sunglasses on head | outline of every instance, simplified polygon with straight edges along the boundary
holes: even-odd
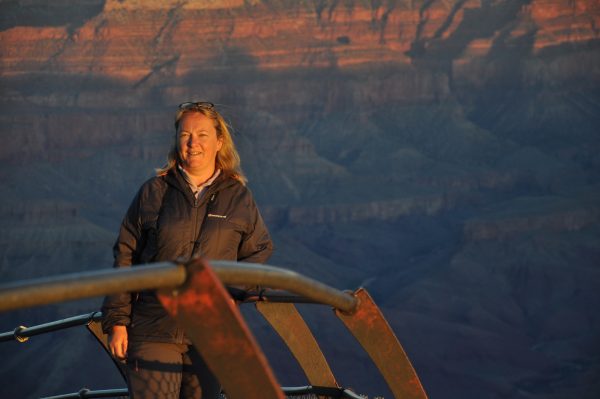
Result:
[[[207,110],[213,110],[214,108],[214,104],[210,102],[185,102],[180,104],[178,107],[181,110],[195,110],[193,109],[200,110],[202,109]]]

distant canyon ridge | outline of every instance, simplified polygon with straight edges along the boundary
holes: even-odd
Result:
[[[278,248],[269,264],[289,268],[342,289],[366,286],[385,313],[412,360],[431,398],[596,398],[600,388],[600,315],[600,247],[600,2],[596,0],[340,0],[74,1],[1,1],[0,5],[0,222],[0,271],[3,281],[109,267],[117,227],[136,189],[163,163],[173,138],[173,115],[178,103],[193,100],[211,100],[230,122],[250,185]],[[4,345],[0,374],[10,397],[58,395],[88,387],[100,389],[123,386],[118,376],[106,377],[111,366],[85,337],[71,337],[69,351],[62,350],[55,336],[30,343],[31,352]],[[364,394],[391,397],[360,354],[343,350],[353,344],[321,316],[308,316],[323,347],[328,349],[338,381]],[[2,331],[94,310],[97,300],[2,315]],[[258,334],[283,385],[305,384],[272,336]],[[21,372],[24,360],[38,359],[27,367],[38,379],[34,385]],[[254,319],[259,334],[267,328]],[[76,364],[80,374],[68,372]]]

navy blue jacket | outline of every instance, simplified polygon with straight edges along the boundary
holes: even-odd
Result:
[[[115,267],[128,267],[145,263],[186,259],[198,256],[211,260],[229,260],[263,264],[270,256],[273,250],[271,238],[248,188],[236,180],[222,173],[205,191],[200,199],[196,199],[180,171],[173,169],[167,175],[154,177],[144,183],[133,200],[121,225],[118,238],[114,246]],[[114,325],[126,325],[131,340],[181,343],[187,342],[183,333],[165,311],[152,290],[138,293],[124,293],[105,297],[102,309],[104,317],[102,323],[103,329],[107,334]]]

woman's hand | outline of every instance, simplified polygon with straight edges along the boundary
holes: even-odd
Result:
[[[122,360],[126,358],[127,351],[128,345],[128,335],[126,327],[120,325],[116,325],[112,327],[112,331],[109,335],[108,340],[108,346],[111,354],[117,359]]]

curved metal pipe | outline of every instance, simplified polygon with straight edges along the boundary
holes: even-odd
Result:
[[[307,386],[303,386],[299,387],[281,387],[282,391],[288,396],[311,395],[309,394],[318,395],[320,394],[332,397],[337,397],[355,399],[361,399],[363,398],[348,389],[338,388],[334,388]],[[112,398],[117,396],[122,397],[129,397],[129,392],[127,388],[102,390],[93,391],[83,387],[79,392],[41,398],[42,399],[62,399],[101,398],[108,397]]]
[[[230,261],[211,261],[210,264],[214,271],[222,282],[226,285],[254,285],[287,290],[299,295],[309,298],[319,303],[330,305],[342,311],[350,313],[354,311],[357,305],[357,300],[354,296],[328,286],[322,283],[304,276],[292,271],[271,266],[259,264],[232,262]]]
[[[26,342],[30,337],[46,333],[81,325],[88,325],[93,321],[98,321],[102,319],[102,313],[98,311],[87,314],[84,314],[42,324],[28,327],[22,326],[17,327],[14,331],[5,332],[0,334],[0,342],[15,340],[19,342]]]
[[[167,262],[125,268],[101,270],[61,275],[0,285],[0,312],[78,299],[121,293],[157,289],[176,289],[184,284],[187,278],[186,266]],[[221,261],[210,261],[209,263],[224,285],[259,286],[287,290],[311,299],[319,303],[330,305],[344,312],[353,312],[357,305],[357,299],[351,295],[299,274],[291,271],[267,265]]]
[[[21,281],[0,285],[0,311],[6,311],[78,299],[128,292],[134,292],[151,289],[176,287],[184,283],[186,278],[186,271],[184,266],[166,262],[149,265],[114,269],[109,269],[53,276],[44,278]]]

